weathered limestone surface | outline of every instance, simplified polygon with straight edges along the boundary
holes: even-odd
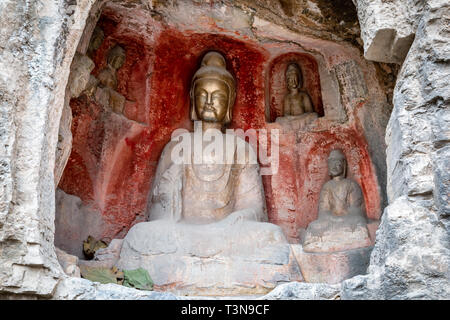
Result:
[[[55,198],[55,208],[56,212],[55,219],[55,224],[59,229],[57,233],[55,233],[55,245],[70,254],[81,258],[85,258],[83,254],[83,241],[91,236],[97,239],[102,239],[101,227],[105,222],[91,209],[82,203],[81,199],[75,196],[66,193],[57,187]],[[76,228],[72,226],[77,226]]]
[[[80,270],[78,266],[79,259],[75,256],[71,255],[60,249],[56,247],[55,249],[58,260],[65,273],[69,276],[76,277],[80,277]]]
[[[366,276],[358,276],[343,282],[342,293],[342,299],[446,299],[450,298],[449,281],[449,272],[450,258],[448,244],[448,233],[443,228],[434,212],[411,202],[405,196],[398,199],[385,210],[380,227],[377,233],[377,241],[371,257],[370,265]]]
[[[66,1],[51,1],[37,2],[10,0],[0,2],[0,42],[2,46],[0,53],[0,204],[0,292],[11,294],[34,294],[47,297],[51,295],[63,271],[57,260],[53,243],[54,229],[54,207],[55,199],[54,174],[55,156],[60,118],[64,103],[65,90],[73,57],[93,0],[78,1],[77,5]]]
[[[54,179],[55,187],[57,186],[60,180],[70,155],[72,144],[73,137],[71,132],[72,116],[72,111],[69,104],[68,98],[67,97],[63,108],[59,127],[57,149],[56,151],[55,160]]]
[[[58,286],[52,298],[55,300],[177,300],[178,298],[174,295],[170,293],[162,292],[139,290],[115,284],[101,284],[97,282],[92,282],[88,280],[80,278],[64,278]]]
[[[272,291],[259,299],[264,300],[335,300],[340,298],[340,284],[332,285],[321,283],[290,282],[290,283],[280,285]]]
[[[402,63],[414,38],[415,33],[419,20],[419,16],[423,8],[423,1],[417,0],[353,0],[357,8],[359,22],[361,26],[361,37],[364,43],[365,56],[368,60],[372,60],[382,62],[389,62]]]
[[[386,137],[387,145],[388,187],[387,192],[390,204],[385,210],[377,235],[375,247],[372,254],[367,276],[358,276],[343,283],[342,299],[417,299],[421,298],[442,299],[450,298],[450,276],[449,185],[450,132],[448,119],[450,111],[448,83],[450,82],[450,53],[449,34],[446,28],[450,20],[450,5],[448,1],[432,0],[414,10],[423,10],[423,15],[416,21],[417,27],[414,41],[400,71],[394,93],[394,109],[388,127]],[[362,29],[375,29],[384,27],[362,21]],[[358,10],[362,9],[363,1],[358,3]]]

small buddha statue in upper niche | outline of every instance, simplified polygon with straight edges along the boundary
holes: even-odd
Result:
[[[320,193],[318,219],[310,223],[306,231],[303,247],[304,251],[308,252],[329,252],[346,250],[370,246],[371,242],[367,226],[367,222],[363,195],[360,186],[354,181],[346,178],[347,164],[345,156],[341,150],[332,150],[328,159],[328,172],[331,179],[324,184]]]
[[[287,92],[284,97],[283,104],[283,115],[276,118],[275,122],[276,122],[282,125],[283,130],[303,131],[311,128],[314,124],[319,115],[315,111],[310,97],[306,91],[302,89],[303,83],[301,69],[295,62],[288,65],[286,72],[286,80]]]
[[[307,92],[302,89],[303,84],[302,78],[302,74],[299,66],[295,62],[288,65],[286,72],[286,83],[288,91],[284,97],[283,108],[283,116],[297,116],[306,113],[310,113],[314,112],[313,103],[312,105],[311,99]]]

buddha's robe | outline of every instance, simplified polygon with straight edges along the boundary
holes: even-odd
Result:
[[[202,165],[188,164],[178,164],[173,161],[172,153],[177,143],[172,141],[165,147],[159,161],[148,211],[151,221],[136,224],[130,230],[125,238],[117,266],[122,269],[130,269],[143,268],[147,270],[158,288],[172,290],[180,294],[193,294],[224,295],[265,293],[280,283],[291,281],[302,281],[302,276],[290,246],[280,227],[267,222],[263,189],[258,163],[250,162],[252,150],[244,140],[230,154],[231,163]],[[249,151],[243,153],[240,145]]]
[[[367,227],[367,220],[365,216],[364,201],[361,189],[357,183],[349,179],[344,178],[340,180],[333,179],[324,184],[320,193],[318,219],[310,223],[307,229],[303,245],[304,250],[308,252],[329,252],[346,250],[370,246],[371,241]]]
[[[205,223],[217,221],[227,217],[233,212],[241,212],[247,219],[257,221],[267,221],[263,188],[255,153],[248,143],[238,137],[227,134],[223,134],[224,146],[228,135],[228,139],[236,139],[231,152],[228,156],[233,160],[223,164],[194,164],[193,150],[189,158],[191,163],[185,164],[177,164],[172,161],[172,154],[177,142],[172,141],[166,145],[160,159],[155,177],[152,198],[148,213],[150,220],[165,219],[198,223]],[[193,133],[189,135],[193,142]]]
[[[306,113],[314,112],[311,100],[308,94],[304,91],[300,91],[294,94],[287,93],[284,98],[284,116],[297,116]]]

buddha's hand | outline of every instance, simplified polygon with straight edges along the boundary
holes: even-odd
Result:
[[[345,218],[343,216],[339,216],[333,215],[330,217],[330,220],[334,223],[340,223],[344,222]]]
[[[246,220],[255,221],[257,221],[257,216],[255,210],[251,208],[240,210],[239,210],[232,213],[226,217],[223,221],[225,223],[229,225],[236,225]]]

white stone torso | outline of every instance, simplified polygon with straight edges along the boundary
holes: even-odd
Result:
[[[244,143],[236,144],[229,154],[229,164],[217,163],[206,157],[201,164],[194,164],[193,153],[190,155],[191,163],[175,165],[169,157],[174,144],[169,143],[164,150],[159,162],[153,192],[153,198],[149,212],[150,220],[169,218],[178,221],[185,221],[191,223],[207,223],[221,220],[236,210],[251,208],[256,214],[255,220],[267,221],[267,213],[265,212],[264,195],[258,164],[248,162],[253,157],[257,158],[254,153],[250,156],[253,150],[246,141],[240,140]],[[230,134],[223,134],[224,147],[226,138],[230,138]],[[233,136],[238,142],[239,137]]]
[[[222,219],[233,211],[234,207],[234,203],[236,179],[239,174],[239,169],[233,164],[199,165],[189,164],[184,166],[184,174],[185,180],[183,194],[183,219],[193,221],[213,221]]]

